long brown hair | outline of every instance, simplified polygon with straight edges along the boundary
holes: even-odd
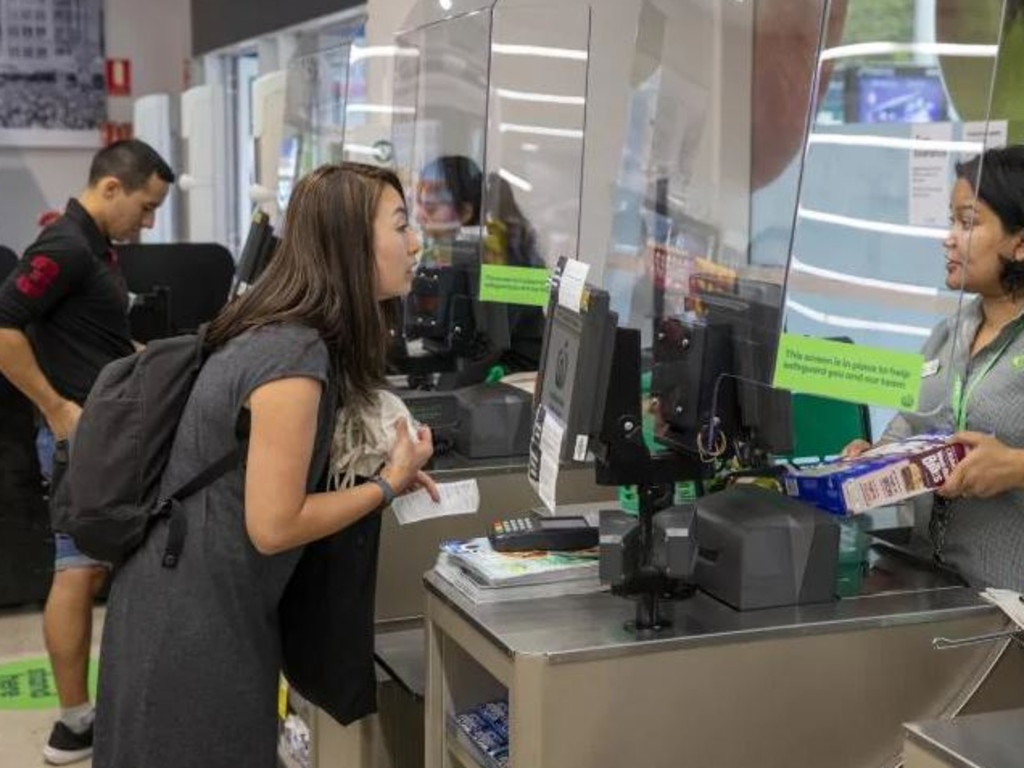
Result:
[[[343,372],[339,382],[345,398],[366,403],[374,389],[383,383],[386,366],[389,319],[385,306],[376,300],[376,272],[374,222],[383,191],[390,185],[404,200],[403,188],[395,173],[365,164],[347,163],[324,165],[302,178],[294,187],[287,209],[283,238],[262,276],[251,288],[227,306],[211,324],[206,338],[217,347],[247,330],[277,322],[297,322],[317,329]]]

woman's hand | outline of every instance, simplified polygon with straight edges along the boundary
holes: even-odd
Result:
[[[940,495],[951,498],[968,496],[986,498],[1014,489],[1024,487],[1024,450],[1011,448],[993,436],[975,432],[959,432],[948,440],[952,443],[961,443],[967,447],[967,455],[954,469],[951,475],[937,491]]]
[[[436,503],[440,502],[440,495],[438,487],[435,481],[425,472],[420,470],[410,485],[402,495],[412,493],[422,489],[427,491],[432,500]]]
[[[842,451],[841,456],[843,458],[855,458],[872,447],[871,443],[862,439],[855,439],[846,445]]]
[[[419,427],[415,442],[410,434],[408,420],[403,417],[396,420],[394,424],[396,437],[384,468],[380,474],[392,487],[396,494],[403,494],[415,483],[423,485],[434,499],[438,499],[436,486],[421,468],[429,461],[433,453],[432,435],[428,427]]]

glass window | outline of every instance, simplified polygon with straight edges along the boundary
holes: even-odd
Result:
[[[929,25],[915,24],[912,0],[847,0],[845,19],[822,49],[817,70],[844,103],[841,120],[818,118],[810,133],[802,170],[794,162],[760,193],[764,210],[773,206],[772,197],[786,184],[799,185],[796,226],[792,241],[786,303],[786,332],[827,338],[844,337],[859,345],[892,352],[917,353],[936,325],[945,318],[957,316],[964,294],[948,282],[943,243],[948,235],[954,163],[976,155],[993,142],[1005,143],[1007,135],[995,136],[1008,115],[989,106],[989,95],[1001,80],[995,76],[1002,23],[998,12],[984,12],[970,0],[939,2]],[[956,375],[947,369],[921,382],[921,401],[916,409],[911,402],[899,409],[931,411],[950,400],[933,394],[952,385]],[[876,433],[887,424],[892,411],[877,407],[871,417]]]

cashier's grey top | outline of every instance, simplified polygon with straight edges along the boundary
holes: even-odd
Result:
[[[1011,447],[1024,447],[1024,313],[1005,326],[994,340],[972,357],[969,350],[983,319],[980,298],[963,305],[958,328],[956,314],[937,325],[922,349],[925,365],[918,413],[900,413],[891,421],[881,439],[885,441],[928,432],[946,432],[957,427],[953,404],[956,376],[960,376],[963,391],[968,395],[964,406],[967,430],[992,434]],[[945,531],[940,552],[943,561],[955,568],[973,585],[990,585],[1018,590],[1024,589],[1024,490],[1016,490],[987,499],[970,498],[945,501]],[[932,495],[917,498],[917,518],[927,517],[933,506]]]

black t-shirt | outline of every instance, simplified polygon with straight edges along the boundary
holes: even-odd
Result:
[[[0,287],[0,327],[22,329],[29,338],[41,369],[60,396],[83,403],[101,368],[110,362],[133,352],[128,322],[128,295],[109,242],[83,207],[73,198],[61,217],[42,232],[34,243],[28,247],[17,268]]]

